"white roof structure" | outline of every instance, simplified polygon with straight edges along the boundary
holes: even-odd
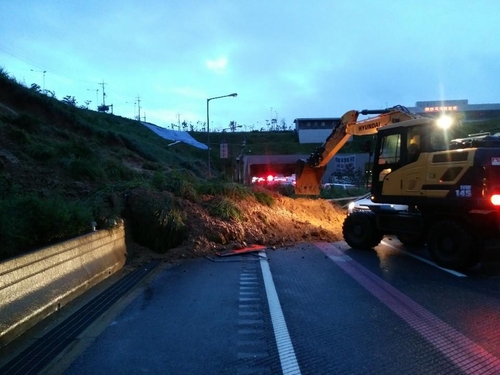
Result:
[[[175,143],[182,142],[190,145],[194,147],[206,150],[209,148],[204,144],[194,139],[188,132],[171,130],[164,128],[158,126],[147,122],[141,122],[141,124],[145,126],[151,130],[156,134],[162,138],[172,141]]]

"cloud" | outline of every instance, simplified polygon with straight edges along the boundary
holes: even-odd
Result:
[[[206,66],[211,70],[217,73],[223,73],[228,63],[228,61],[226,57],[221,57],[215,60],[207,60],[206,62]]]
[[[206,99],[208,95],[200,90],[190,87],[176,87],[169,91],[175,94],[180,95],[187,98],[198,99]]]

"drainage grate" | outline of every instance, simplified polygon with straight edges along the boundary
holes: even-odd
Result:
[[[137,284],[160,263],[158,261],[154,261],[128,274],[82,307],[59,325],[40,338],[38,341],[26,349],[0,369],[0,373],[4,375],[17,374],[33,374],[38,373],[46,366],[72,342],[79,334],[108,309],[120,298]]]

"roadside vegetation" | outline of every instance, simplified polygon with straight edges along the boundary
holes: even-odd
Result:
[[[98,229],[108,229],[124,221],[131,231],[134,241],[157,252],[165,252],[181,243],[188,235],[187,229],[189,220],[186,204],[199,204],[209,214],[223,220],[242,220],[242,214],[238,207],[238,200],[249,198],[268,206],[273,205],[272,193],[227,181],[206,178],[206,152],[184,144],[168,147],[169,141],[162,139],[136,121],[104,113],[99,113],[75,106],[75,100],[58,101],[53,95],[45,95],[36,87],[27,88],[10,77],[6,71],[0,70],[0,259],[5,259],[92,231],[94,227]],[[214,175],[220,166],[214,149]]]

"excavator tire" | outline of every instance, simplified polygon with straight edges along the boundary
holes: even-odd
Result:
[[[429,233],[427,245],[430,256],[435,263],[442,267],[457,270],[464,270],[473,266],[480,260],[480,253],[476,253],[473,248],[473,236],[469,233],[464,225],[456,221],[450,220],[442,220],[433,225]]]
[[[368,250],[378,245],[383,238],[383,234],[378,231],[376,227],[374,214],[371,212],[353,212],[346,217],[343,224],[343,235],[346,242],[352,249]]]

